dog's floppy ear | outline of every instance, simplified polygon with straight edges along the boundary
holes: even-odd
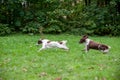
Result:
[[[38,44],[42,44],[42,39],[39,39],[38,42]]]
[[[80,39],[79,43],[84,43],[85,41],[88,37],[87,35],[82,35],[84,36]]]
[[[83,38],[88,38],[88,35],[84,35]]]

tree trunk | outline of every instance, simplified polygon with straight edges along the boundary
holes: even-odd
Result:
[[[88,6],[90,5],[91,1],[92,0],[85,0],[85,5]]]
[[[116,1],[116,8],[118,13],[120,13],[120,1]]]
[[[106,6],[110,4],[110,0],[97,0],[97,6],[102,7]]]

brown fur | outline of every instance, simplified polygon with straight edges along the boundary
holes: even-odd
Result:
[[[63,44],[63,42],[59,42],[59,44]]]
[[[48,43],[52,42],[50,41],[46,42]]]
[[[88,43],[86,50],[87,49],[88,52],[90,49],[101,50],[105,50],[110,48],[106,45],[95,42],[91,40],[90,39],[89,45]],[[79,43],[85,43],[87,38],[89,37],[86,35],[84,36],[80,39]]]
[[[93,49],[100,50],[104,50],[108,49],[108,46],[103,44],[97,43],[93,41],[90,41],[89,46],[88,44],[88,49]]]
[[[84,43],[85,41],[88,37],[89,36],[85,35],[80,39],[79,43]]]

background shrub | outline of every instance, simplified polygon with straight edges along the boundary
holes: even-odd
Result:
[[[1,24],[0,22],[0,36],[6,35],[11,33],[12,31],[11,30],[8,26],[8,24]]]
[[[62,33],[67,32],[71,34],[82,35],[82,34],[99,35],[111,35],[116,36],[120,35],[118,29],[119,31],[120,21],[120,1],[118,0],[75,0],[40,0],[42,1],[36,0],[12,0],[3,0],[1,1],[0,2],[0,23],[4,24],[8,24],[8,27],[13,28],[16,32],[19,31],[23,32],[24,33],[38,33],[39,31],[39,27],[42,27],[44,33],[53,33],[51,34]]]
[[[39,31],[40,24],[36,22],[29,22],[29,24],[28,22],[24,28],[22,28],[22,32],[25,33],[38,33]]]

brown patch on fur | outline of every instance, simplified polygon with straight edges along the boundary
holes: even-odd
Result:
[[[89,46],[88,44],[89,48],[98,50],[98,46],[101,45],[93,41],[90,41]]]
[[[91,49],[101,50],[105,50],[109,48],[108,47],[107,45],[97,43],[93,41],[90,41],[89,45],[87,46],[88,50]]]
[[[63,44],[63,42],[58,42],[59,44]]]
[[[99,49],[101,50],[105,50],[108,49],[108,46],[101,44]]]
[[[108,46],[106,45],[97,43],[93,41],[90,41],[89,46],[88,44],[89,48],[94,49],[100,50],[104,50],[108,49]]]
[[[50,41],[46,42],[48,43],[52,42]]]

